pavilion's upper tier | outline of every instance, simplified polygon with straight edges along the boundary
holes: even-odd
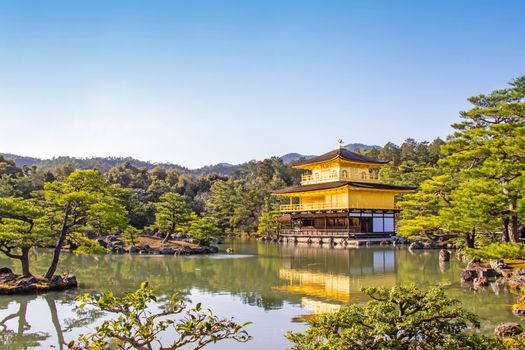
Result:
[[[362,155],[359,154],[342,147],[337,148],[324,154],[306,159],[290,163],[293,167],[302,169],[311,170],[315,169],[319,164],[324,163],[328,163],[339,160],[345,162],[354,163],[373,165],[380,166],[380,165],[388,163],[388,161],[380,160]]]
[[[388,162],[361,155],[346,149],[341,146],[336,149],[322,155],[291,163],[293,167],[309,171],[309,173],[302,175],[301,184],[304,185],[337,181],[355,181],[380,182],[379,173],[379,168]]]

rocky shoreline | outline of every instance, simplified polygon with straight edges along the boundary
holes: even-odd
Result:
[[[219,252],[218,246],[201,246],[193,243],[182,241],[171,241],[163,242],[161,238],[146,236],[137,237],[135,244],[131,245],[126,243],[121,236],[111,235],[110,236],[100,237],[94,240],[97,245],[106,250],[107,254],[129,254],[152,255],[183,255],[206,254],[214,254]],[[39,276],[25,276],[14,273],[9,267],[0,268],[0,295],[13,294],[33,294],[45,292],[53,290],[60,290],[72,288],[76,288],[78,284],[75,276],[70,274],[56,275],[49,280]],[[67,247],[64,251],[68,251],[71,247]]]
[[[490,286],[495,290],[499,290],[501,287],[506,286],[511,290],[520,291],[525,289],[525,261],[521,260],[505,260],[501,259],[496,261],[483,261],[477,258],[474,258],[468,262],[466,267],[460,271],[460,278],[463,283],[472,283],[473,289],[478,289]],[[522,295],[517,303],[513,305],[512,310],[513,314],[520,317],[525,317],[525,299]]]
[[[60,275],[56,275],[48,280],[42,277],[34,276],[24,276],[15,274],[8,268],[0,268],[0,295],[15,294],[32,294],[55,290],[60,290],[79,287],[75,276],[70,274]]]
[[[201,246],[196,244],[183,241],[175,241],[171,240],[166,242],[159,238],[147,236],[138,237],[135,244],[129,244],[124,241],[121,236],[113,235],[97,238],[95,241],[99,246],[106,249],[108,253],[117,254],[129,254],[152,255],[182,255],[205,254],[214,254],[219,252],[219,248],[216,246]]]

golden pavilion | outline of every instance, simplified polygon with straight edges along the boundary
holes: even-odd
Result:
[[[341,139],[337,148],[325,154],[294,162],[290,165],[308,172],[301,177],[301,185],[273,191],[274,196],[289,197],[289,204],[281,205],[280,209],[283,214],[279,219],[281,225],[279,236],[284,239],[312,242],[315,238],[319,243],[338,242],[345,243],[349,240],[367,239],[367,241],[382,240],[395,234],[397,208],[394,199],[395,195],[413,190],[409,187],[391,185],[382,183],[379,174],[380,167],[389,162],[361,155],[344,148]]]

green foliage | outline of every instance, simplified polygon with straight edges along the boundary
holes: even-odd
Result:
[[[131,245],[135,245],[138,238],[141,234],[141,230],[138,229],[132,226],[128,226],[123,232],[122,235],[126,243]]]
[[[54,233],[46,224],[42,219],[43,215],[43,210],[35,200],[25,200],[21,198],[9,197],[4,198],[0,198],[0,252],[11,258],[20,260],[24,276],[30,274],[29,263],[29,249],[36,246],[47,246],[54,243]]]
[[[233,181],[228,180],[218,180],[210,187],[210,196],[206,204],[206,208],[209,214],[215,218],[219,226],[223,231],[230,232],[232,231],[232,225],[230,224],[230,220],[233,216],[235,209],[235,201],[237,197],[237,194],[234,187]]]
[[[423,235],[427,238],[434,240],[443,235],[462,237],[467,247],[474,247],[476,237],[481,237],[484,242],[491,241],[497,231],[503,231],[501,239],[505,241],[518,241],[518,224],[524,212],[523,205],[525,162],[525,131],[523,110],[525,106],[525,76],[512,81],[510,88],[495,91],[488,95],[481,95],[468,99],[473,105],[471,110],[461,113],[463,121],[452,126],[457,130],[441,148],[443,156],[435,168],[432,176],[422,182],[418,192],[404,196],[399,205],[403,210],[398,230],[403,234],[411,237]]]
[[[68,236],[68,240],[70,243],[70,247],[73,253],[78,254],[103,254],[107,253],[107,249],[99,245],[96,241],[92,240],[87,237],[82,233],[78,232],[71,232]]]
[[[160,198],[160,202],[156,203],[155,224],[155,228],[163,232],[168,236],[185,230],[190,220],[191,211],[185,199],[180,194],[172,192],[163,194]]]
[[[221,233],[220,229],[217,225],[215,220],[213,217],[207,216],[201,217],[194,213],[191,213],[190,217],[190,221],[187,232],[188,236],[196,240],[203,245],[207,245],[217,239]]]
[[[457,300],[448,298],[441,288],[432,288],[428,290],[421,290],[412,285],[407,286],[395,286],[391,289],[379,288],[365,288],[361,291],[372,299],[365,306],[353,305],[343,308],[337,312],[319,316],[309,321],[310,327],[305,332],[287,334],[287,338],[294,343],[291,349],[298,350],[387,349],[491,349],[503,348],[498,340],[485,337],[469,331],[470,327],[479,328],[479,321],[477,316],[459,307]]]
[[[110,292],[94,296],[89,294],[79,297],[82,309],[87,305],[95,306],[103,311],[117,314],[118,317],[104,321],[101,325],[97,326],[94,333],[80,335],[77,341],[69,342],[69,349],[89,349],[100,350],[110,348],[110,345],[115,345],[122,349],[151,349],[153,345],[158,346],[162,349],[178,349],[185,346],[194,349],[198,349],[225,339],[232,339],[242,342],[247,342],[250,338],[244,327],[249,323],[237,324],[231,319],[220,319],[209,310],[203,310],[200,303],[189,309],[183,300],[176,295],[169,297],[161,311],[154,313],[148,309],[151,303],[159,301],[145,281],[137,291],[119,297]],[[173,343],[166,345],[161,344],[161,335],[166,332],[178,334]],[[172,315],[185,315],[173,320]]]
[[[124,206],[120,204],[116,198],[111,196],[109,196],[102,201],[98,201],[89,207],[87,221],[88,225],[87,229],[90,229],[94,231],[99,235],[107,235],[116,233],[116,231],[124,229],[127,225],[127,212]]]
[[[41,171],[37,171],[35,167],[31,168],[23,166],[22,168],[16,167],[15,161],[7,160],[0,154],[0,197],[18,197],[29,198],[32,191],[38,189],[42,184],[44,179],[44,175]]]
[[[258,162],[253,161],[246,164],[231,174],[230,178],[217,181],[211,186],[209,199],[206,204],[207,213],[215,218],[219,227],[226,232],[257,232],[259,218],[265,207],[271,202],[277,203],[279,199],[269,196],[272,190],[299,183],[300,171],[283,164],[281,159],[274,157]]]
[[[115,195],[112,187],[101,173],[95,170],[76,170],[64,181],[55,181],[44,185],[44,195],[49,223],[53,225],[58,233],[67,213],[68,217],[66,225],[68,232],[94,231],[100,235],[104,235],[123,228],[127,225],[126,210]],[[63,209],[69,205],[69,210]]]
[[[277,218],[281,216],[280,212],[276,210],[266,210],[261,213],[259,218],[259,222],[257,230],[257,234],[276,234],[278,231],[278,225]]]
[[[380,171],[380,177],[382,181],[396,185],[409,186],[417,186],[423,181],[431,177],[435,172],[435,165],[442,156],[440,148],[445,142],[438,138],[431,143],[424,141],[419,143],[410,137],[402,143],[400,147],[390,142],[381,148],[362,151],[361,153],[371,157],[389,161],[390,163],[385,165]]]
[[[46,211],[45,219],[47,224],[56,232],[57,238],[53,259],[45,277],[50,279],[56,270],[60,256],[60,252],[67,239],[70,243],[74,247],[75,237],[70,236],[74,233],[94,230],[100,234],[106,233],[123,227],[126,223],[125,210],[116,197],[114,188],[109,183],[105,177],[96,170],[75,170],[63,181],[53,181],[44,185],[44,195]],[[77,237],[76,242],[85,242]]]
[[[489,260],[504,259],[525,259],[525,244],[520,243],[504,242],[500,242],[498,243],[493,243],[479,249],[465,249],[465,254],[471,258],[476,257]]]

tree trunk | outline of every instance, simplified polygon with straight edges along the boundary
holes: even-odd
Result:
[[[23,247],[22,250],[21,258],[20,259],[22,267],[22,275],[25,276],[31,276],[29,264],[29,255],[30,247]]]
[[[511,217],[505,221],[507,221],[507,233],[509,237],[510,242],[515,243],[519,242],[519,240],[517,232],[517,221],[515,226],[513,223],[514,218]]]
[[[508,180],[504,178],[500,178],[500,183],[502,187],[502,192],[509,201],[509,207],[508,205],[509,213],[509,217],[505,219],[505,224],[506,228],[504,228],[504,235],[506,231],[507,238],[506,242],[510,241],[511,242],[515,243],[519,241],[517,230],[516,204],[516,200],[511,197],[510,193]]]
[[[176,228],[175,224],[172,224],[171,229],[166,235],[162,242],[163,244],[167,243],[170,239],[172,234],[176,232],[177,231]]]
[[[518,218],[516,212],[516,208],[517,204],[515,199],[512,199],[510,204],[509,207],[510,216],[509,221],[509,235],[511,239],[512,242],[519,242],[519,238],[518,227],[519,226],[518,222]]]
[[[504,218],[503,220],[502,218],[502,242],[509,242],[509,237],[508,224],[509,220],[508,218]]]
[[[465,236],[465,241],[467,248],[475,248],[475,237],[476,233],[475,228],[474,226],[472,229],[472,232],[470,233],[467,232]]]
[[[68,202],[65,208],[64,217],[59,239],[55,248],[52,261],[50,266],[47,272],[44,277],[47,279],[51,279],[55,272],[57,268],[60,255],[67,233],[67,223],[69,214],[71,210],[71,206],[69,202]]]

